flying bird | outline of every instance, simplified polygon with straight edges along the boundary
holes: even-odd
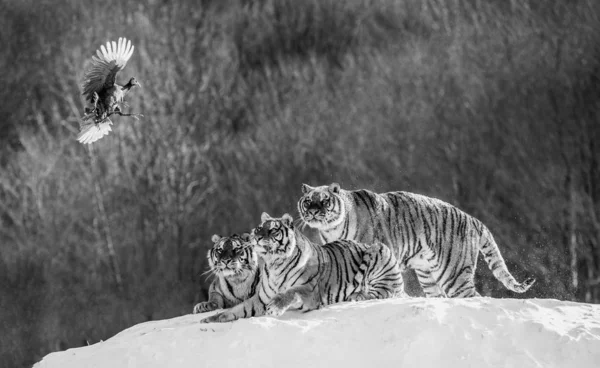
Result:
[[[134,51],[134,47],[129,40],[121,37],[117,42],[108,42],[96,51],[97,56],[92,56],[92,64],[85,73],[82,87],[86,100],[92,104],[91,108],[85,107],[85,113],[80,122],[80,132],[77,139],[81,143],[88,144],[96,141],[111,131],[112,122],[109,117],[114,114],[133,117],[137,119],[142,114],[127,114],[122,112],[120,104],[126,104],[124,97],[134,86],[141,86],[133,76],[125,85],[116,84],[116,77],[119,71],[123,70]]]

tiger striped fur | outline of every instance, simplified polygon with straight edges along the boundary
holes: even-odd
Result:
[[[207,253],[210,269],[216,276],[209,288],[209,300],[195,305],[193,309],[194,314],[235,306],[255,294],[260,276],[260,271],[258,259],[250,241],[250,234],[239,236],[235,234],[229,237],[221,237],[213,234],[212,240],[215,244]]]
[[[253,297],[234,307],[204,319],[203,323],[216,322],[226,322],[254,316],[268,315],[279,316],[290,308],[306,312],[337,302],[378,298],[386,298],[403,295],[402,277],[398,263],[389,248],[379,243],[369,245],[350,241],[337,241],[321,246],[315,244],[294,228],[291,216],[287,214],[280,218],[272,218],[263,212],[260,225],[251,232],[256,253],[263,259],[260,284],[256,293]]]
[[[401,191],[378,194],[367,190],[345,191],[336,182],[328,186],[311,187],[303,184],[303,195],[298,202],[298,210],[303,221],[309,226],[318,230],[323,242],[345,239],[368,243],[379,241],[391,247],[403,270],[407,267],[414,269],[426,297],[471,297],[479,295],[475,289],[474,276],[479,251],[483,254],[484,258],[495,277],[508,289],[518,293],[526,292],[534,283],[536,279],[530,278],[521,283],[517,282],[509,272],[491,233],[483,223],[455,207],[438,199]]]

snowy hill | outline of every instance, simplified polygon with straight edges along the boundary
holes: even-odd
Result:
[[[280,318],[266,317],[247,319],[225,324],[199,324],[204,315],[188,315],[167,320],[148,322],[134,326],[101,343],[51,354],[36,364],[34,368],[125,367],[332,367],[551,367],[600,367],[600,305],[596,305],[540,299],[525,300],[480,298],[468,299],[431,299],[414,298],[370,301],[358,303],[343,303],[305,314],[290,311]]]

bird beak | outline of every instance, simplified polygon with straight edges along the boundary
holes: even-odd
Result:
[[[137,86],[141,88],[142,88],[142,86],[138,81]]]

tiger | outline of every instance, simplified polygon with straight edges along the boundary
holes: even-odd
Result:
[[[379,194],[363,189],[353,191],[343,190],[338,183],[314,187],[302,184],[302,195],[296,204],[303,223],[316,230],[324,243],[342,239],[368,243],[378,241],[391,247],[403,271],[407,268],[413,268],[426,297],[472,297],[481,295],[475,290],[474,277],[479,252],[481,252],[493,275],[508,289],[520,294],[526,291],[535,283],[535,278],[528,278],[522,283],[517,282],[508,270],[504,260],[490,231],[482,222],[457,208],[441,200],[417,194],[400,191]]]
[[[216,276],[209,288],[209,300],[195,305],[193,309],[194,314],[232,307],[253,296],[256,292],[260,276],[259,261],[250,241],[250,234],[245,233],[240,236],[236,234],[228,237],[221,237],[215,234],[211,239],[214,244],[207,254],[210,271]]]
[[[264,212],[261,216],[261,224],[251,231],[255,251],[262,259],[261,276],[260,285],[255,295],[236,306],[202,320],[203,323],[234,321],[238,319],[264,315],[279,316],[290,308],[305,312],[321,308],[323,306],[344,301],[359,301],[371,299],[379,299],[404,296],[404,285],[398,262],[389,248],[380,243],[366,244],[345,240],[335,241],[321,246],[314,243],[294,227],[293,220],[289,214],[285,214],[280,218],[273,218]]]

